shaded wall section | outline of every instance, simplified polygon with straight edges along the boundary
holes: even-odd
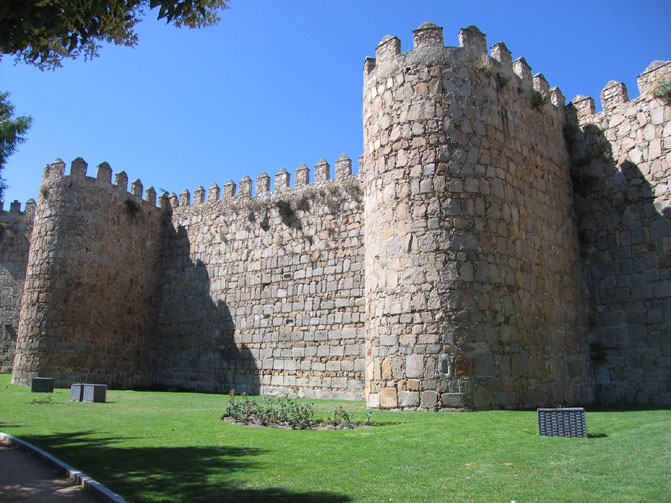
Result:
[[[630,101],[625,85],[611,80],[601,94],[603,111],[596,114],[593,98],[578,96],[573,100],[569,109],[573,115],[566,129],[572,149],[574,183],[586,282],[589,289],[590,354],[596,377],[596,399],[603,403],[671,404],[671,107],[670,96],[655,96],[655,92],[661,82],[671,83],[671,61],[656,61],[638,79],[640,97]]]
[[[12,369],[18,331],[22,295],[28,261],[31,234],[35,209],[35,202],[31,199],[26,203],[25,212],[20,212],[20,203],[14,200],[8,211],[3,211],[0,203],[0,360],[0,373],[10,373]]]
[[[156,385],[204,390],[293,395],[317,398],[362,399],[364,383],[364,336],[362,195],[358,176],[351,174],[351,161],[343,156],[336,162],[336,179],[330,180],[330,167],[325,161],[316,166],[316,182],[309,185],[307,168],[301,165],[296,175],[296,186],[289,187],[289,173],[282,169],[275,179],[275,189],[270,191],[270,178],[264,173],[258,178],[254,197],[250,178],[242,179],[237,195],[233,181],[225,185],[221,200],[219,186],[210,187],[206,202],[203,188],[195,190],[193,203],[189,193],[167,197],[173,209],[164,234],[161,270],[161,304],[157,320]]]

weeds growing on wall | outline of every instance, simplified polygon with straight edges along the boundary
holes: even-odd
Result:
[[[669,100],[671,99],[671,79],[662,78],[656,81],[655,85],[651,93],[657,98]]]
[[[533,90],[531,98],[531,103],[533,107],[537,110],[541,110],[544,105],[549,101],[549,96],[541,91]]]

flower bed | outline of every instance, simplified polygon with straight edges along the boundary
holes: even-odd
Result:
[[[371,411],[364,422],[359,422],[355,420],[353,413],[348,412],[341,406],[337,407],[323,419],[315,418],[313,407],[312,403],[298,403],[297,400],[285,397],[263,397],[260,401],[254,400],[245,394],[238,396],[231,390],[229,403],[220,419],[230,422],[252,426],[299,429],[352,429],[357,427],[372,426],[370,422]]]

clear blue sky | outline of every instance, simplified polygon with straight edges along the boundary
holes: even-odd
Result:
[[[273,178],[281,167],[291,172],[302,162],[311,168],[323,157],[332,165],[342,152],[353,158],[355,169],[362,150],[362,69],[365,56],[374,56],[376,45],[387,33],[401,38],[403,51],[412,48],[412,30],[428,19],[444,27],[445,45],[458,46],[458,29],[475,23],[487,36],[488,46],[503,40],[515,58],[524,56],[535,73],[542,72],[552,86],[559,86],[568,100],[581,93],[598,99],[599,92],[610,79],[626,82],[630,98],[638,96],[636,78],[653,59],[671,59],[671,4],[670,0],[550,2],[415,0],[369,1],[361,0],[280,2],[265,0],[233,0],[217,26],[199,30],[179,29],[156,22],[152,10],[138,27],[139,45],[135,48],[105,46],[95,61],[66,61],[60,70],[44,72],[15,62],[6,55],[0,63],[0,90],[9,91],[18,114],[30,114],[35,121],[26,141],[10,159],[2,174],[9,186],[4,198],[6,210],[11,200],[37,199],[43,166],[60,156],[68,164],[79,155],[89,163],[89,176],[95,176],[95,166],[107,160],[115,173],[125,170],[131,181],[139,177],[145,186],[177,193],[233,179],[237,184],[246,173],[254,179],[264,170]]]

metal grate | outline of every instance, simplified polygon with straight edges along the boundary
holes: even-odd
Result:
[[[70,400],[73,401],[80,401],[82,400],[83,392],[83,384],[72,384],[70,388]]]
[[[54,378],[34,377],[31,384],[31,392],[54,392]]]
[[[564,437],[587,437],[587,432],[584,408],[564,408],[560,409],[548,408],[537,408],[538,418],[539,435],[545,436]]]
[[[107,386],[102,384],[71,384],[70,399],[72,401],[95,402],[100,402],[105,403]]]

